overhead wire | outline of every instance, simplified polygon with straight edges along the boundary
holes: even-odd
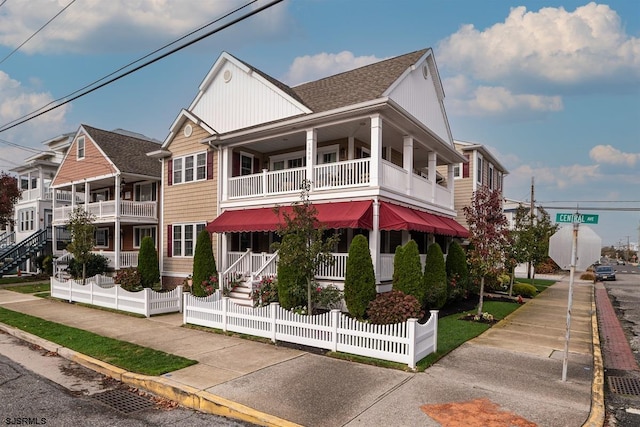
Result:
[[[67,8],[71,6],[77,0],[71,0],[68,4],[55,15],[51,18],[43,25],[24,41],[12,51],[8,54],[2,59],[0,60],[0,64],[1,64],[10,57],[27,43],[55,19],[60,15],[67,10]],[[5,3],[3,2],[0,6]]]
[[[78,94],[78,91],[74,92],[75,95],[49,108],[43,109],[41,108],[19,118],[0,127],[0,133],[20,125],[24,123],[49,112],[97,90],[150,65],[223,30],[282,2],[284,0],[273,0],[267,4],[230,21],[167,52],[123,73],[108,80],[96,86],[87,89]],[[229,13],[213,22],[216,22],[237,12],[229,12]],[[258,0],[254,0],[242,7],[245,7]],[[99,82],[107,78],[105,77],[95,82]],[[139,62],[139,60],[132,62],[134,63]],[[94,86],[92,84],[87,86]]]

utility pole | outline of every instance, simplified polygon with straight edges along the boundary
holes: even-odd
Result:
[[[533,229],[534,223],[534,210],[535,206],[534,189],[534,177],[531,177],[531,181],[530,202],[530,225],[531,229]],[[531,275],[532,266],[530,260],[527,264],[527,278],[531,280],[532,273]]]

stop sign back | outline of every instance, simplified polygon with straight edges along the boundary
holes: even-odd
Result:
[[[596,261],[600,259],[601,249],[601,238],[589,227],[585,225],[578,225],[577,248],[576,271],[584,271]],[[569,270],[571,265],[573,233],[573,226],[564,226],[551,236],[549,242],[549,256],[564,270]]]

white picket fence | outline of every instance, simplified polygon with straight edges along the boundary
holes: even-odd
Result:
[[[378,325],[361,322],[346,316],[336,309],[321,315],[301,315],[282,309],[276,302],[264,307],[254,308],[236,305],[226,297],[222,297],[217,292],[211,296],[200,298],[184,292],[183,315],[184,323],[186,323],[252,335],[270,339],[274,342],[283,341],[402,363],[406,363],[410,368],[415,369],[417,362],[429,354],[437,351],[437,311],[432,311],[429,320],[424,324],[418,323],[417,319],[410,319],[403,323],[388,325]]]
[[[61,280],[52,276],[50,296],[70,301],[82,303],[145,315],[147,317],[157,314],[176,312],[182,311],[182,285],[169,292],[157,292],[148,288],[135,292],[130,292],[121,288],[119,284],[114,284],[113,279],[105,276],[98,275],[86,280],[86,284],[82,285],[82,280]]]

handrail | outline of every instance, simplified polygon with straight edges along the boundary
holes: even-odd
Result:
[[[247,264],[247,259],[250,266],[251,256],[251,249],[247,249],[247,251],[241,256],[230,266],[223,272],[219,274],[219,283],[221,289],[226,289],[230,281],[231,273],[235,273],[239,271],[243,271],[244,276],[244,271],[248,271],[246,269],[242,270],[240,269]],[[242,266],[239,269],[238,266]],[[233,278],[235,280],[235,274]]]
[[[265,272],[265,271],[269,270],[270,271],[275,270],[274,266],[277,262],[278,258],[278,250],[271,255],[270,259],[261,266],[257,271],[253,272],[252,273],[252,281],[260,279]]]
[[[15,231],[5,231],[0,237],[0,247],[2,247],[6,246],[10,244],[14,244],[15,242]]]
[[[25,260],[28,255],[40,249],[45,245],[50,232],[50,228],[45,228],[37,231],[33,234],[11,248],[11,250],[5,252],[2,256],[2,264],[0,267],[0,275],[11,270]]]

